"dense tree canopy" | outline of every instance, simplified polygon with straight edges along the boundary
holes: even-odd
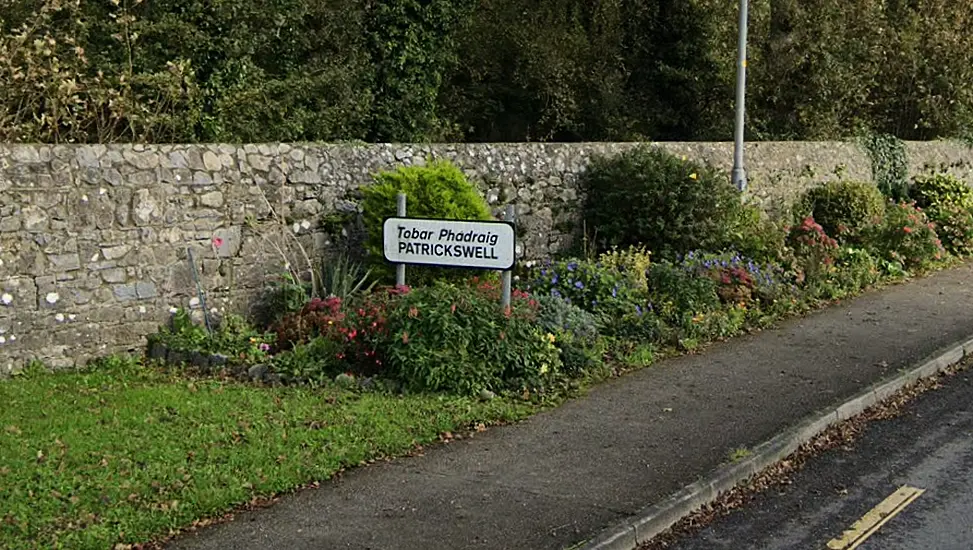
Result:
[[[151,0],[7,0],[0,21],[0,140],[62,142],[165,141],[365,141],[723,140],[732,138],[736,3],[725,0]],[[973,12],[968,2],[936,0],[751,0],[748,128],[752,139],[834,139],[864,132],[893,134],[905,139],[969,136],[973,112]]]

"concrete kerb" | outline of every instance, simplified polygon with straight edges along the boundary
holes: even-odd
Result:
[[[813,415],[796,426],[755,447],[751,455],[742,461],[720,467],[709,478],[690,484],[661,502],[646,507],[632,517],[603,531],[580,548],[587,550],[630,550],[648,542],[672,526],[685,516],[716,500],[722,494],[783,459],[832,425],[859,415],[868,408],[887,399],[906,386],[939,373],[973,353],[973,337],[959,343],[944,347],[913,367],[890,380],[878,383],[839,405]]]

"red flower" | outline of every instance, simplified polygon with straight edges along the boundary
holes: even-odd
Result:
[[[223,239],[219,237],[213,237],[212,242],[213,246],[217,248],[221,247],[223,244]]]
[[[910,234],[912,233],[912,229],[910,227],[906,226],[903,229],[903,230],[906,234]]]
[[[454,302],[451,306],[451,313],[455,313],[456,309],[456,305]]]

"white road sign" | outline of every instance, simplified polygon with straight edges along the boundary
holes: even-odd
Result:
[[[515,231],[512,224],[500,222],[459,221],[449,220],[392,217],[385,220],[383,227],[384,255],[387,261],[394,263],[432,265],[497,270],[510,270],[515,262]]]

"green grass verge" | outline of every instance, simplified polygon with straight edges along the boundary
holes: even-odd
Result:
[[[372,459],[404,454],[417,445],[435,441],[442,432],[462,430],[474,424],[518,420],[530,414],[536,407],[499,398],[488,401],[437,395],[395,396],[377,393],[357,393],[336,389],[268,388],[212,379],[192,379],[117,360],[110,365],[79,373],[33,374],[0,383],[0,548],[109,548],[116,543],[155,540],[203,518],[219,516],[235,506],[332,476],[344,467]]]

